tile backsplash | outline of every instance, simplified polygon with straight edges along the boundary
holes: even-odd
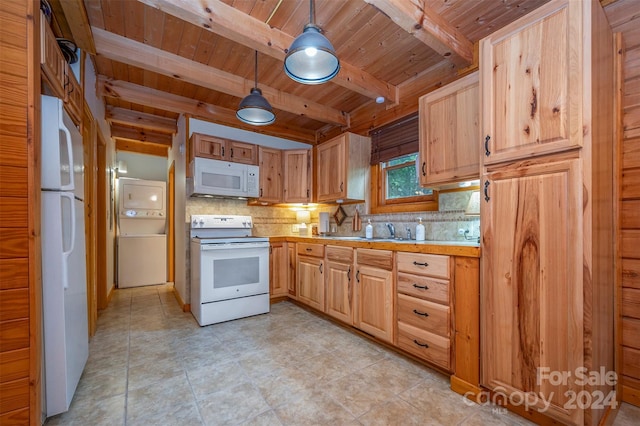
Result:
[[[390,222],[395,226],[396,236],[406,237],[406,229],[410,228],[412,237],[415,238],[415,231],[418,217],[422,217],[422,221],[425,226],[425,236],[427,240],[454,241],[465,241],[465,236],[458,233],[459,229],[469,230],[468,236],[477,238],[479,234],[480,221],[478,217],[465,216],[464,212],[473,191],[459,191],[439,194],[439,211],[384,214],[364,214],[365,204],[342,205],[347,217],[339,227],[333,218],[333,213],[337,210],[337,205],[317,205],[311,212],[311,223],[317,225],[319,212],[330,212],[330,229],[335,229],[334,235],[345,236],[364,236],[366,223],[370,219],[374,229],[374,237],[389,237],[389,231],[384,223]],[[188,198],[186,204],[186,219],[190,220],[191,215],[202,214],[228,214],[252,216],[254,224],[254,236],[298,235],[291,226],[296,225],[296,212],[290,207],[273,207],[249,206],[242,200],[198,198]],[[358,232],[353,232],[352,221],[356,208],[359,210],[363,228]]]

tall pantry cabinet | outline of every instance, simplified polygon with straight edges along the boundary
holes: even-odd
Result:
[[[481,41],[480,86],[484,200],[482,204],[482,270],[481,305],[482,385],[496,392],[506,393],[516,411],[521,410],[523,398],[543,395],[551,404],[546,410],[539,396],[533,409],[567,424],[598,424],[615,395],[600,374],[596,383],[584,384],[579,377],[580,371],[614,371],[614,337],[613,108],[613,42],[609,25],[599,2],[560,0],[546,4]],[[548,375],[567,374],[566,380],[552,380]]]

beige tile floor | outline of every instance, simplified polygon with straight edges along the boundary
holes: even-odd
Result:
[[[463,401],[461,396],[449,390],[447,378],[288,302],[274,304],[268,314],[200,328],[191,315],[181,311],[171,291],[171,287],[167,285],[117,290],[109,307],[99,317],[97,334],[91,339],[89,359],[69,412],[47,419],[47,425],[322,425],[523,425],[531,423],[514,415]],[[640,409],[623,404],[615,425],[637,425],[640,420]]]

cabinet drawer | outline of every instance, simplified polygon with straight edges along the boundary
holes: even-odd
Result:
[[[342,263],[353,263],[353,248],[348,247],[332,246],[328,245],[326,248],[326,256],[328,261],[332,261]]]
[[[450,278],[449,256],[399,252],[397,255],[397,270],[416,274],[442,278]]]
[[[447,370],[450,370],[450,341],[449,339],[398,321],[398,329],[397,346],[402,349],[412,354],[435,364]]]
[[[297,253],[300,255],[304,255],[318,257],[324,257],[324,245],[320,244],[306,243],[297,243]]]
[[[450,337],[450,312],[449,307],[435,303],[401,294],[399,294],[397,300],[397,321],[405,323],[432,332],[441,336]]]
[[[445,280],[398,272],[397,277],[397,291],[403,293],[416,297],[426,299],[449,305],[449,281]]]
[[[371,266],[382,269],[389,270],[393,270],[393,252],[386,250],[364,249],[357,249],[357,261],[358,265],[366,265]]]

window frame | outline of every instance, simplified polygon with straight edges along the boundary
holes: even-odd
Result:
[[[422,195],[392,199],[386,199],[386,192],[387,186],[386,184],[387,170],[402,167],[406,167],[405,162],[401,165],[395,165],[387,168],[382,167],[381,163],[369,166],[371,167],[371,213],[382,213],[409,212],[416,211],[438,211],[438,191],[432,187],[432,194],[428,195]],[[418,161],[418,157],[415,161]]]

